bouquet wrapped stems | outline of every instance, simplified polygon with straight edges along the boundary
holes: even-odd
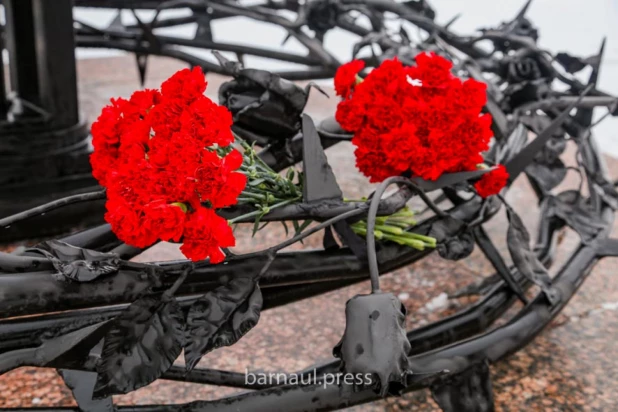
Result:
[[[418,223],[414,218],[414,213],[407,207],[406,207],[389,216],[377,217],[374,234],[377,239],[382,239],[392,241],[401,245],[408,246],[420,250],[427,248],[436,248],[436,239],[431,237],[422,235],[413,232],[405,231]],[[354,232],[359,235],[366,236],[367,232],[367,222],[362,220],[351,225]]]
[[[280,175],[262,161],[253,148],[243,140],[237,137],[237,142],[244,150],[242,167],[238,170],[247,177],[247,185],[238,199],[238,203],[252,205],[256,210],[230,221],[230,224],[247,217],[255,217],[254,233],[260,229],[259,222],[262,216],[279,207],[298,202],[302,200],[302,179],[291,167],[285,176]],[[382,239],[391,241],[420,250],[436,247],[436,239],[430,237],[407,231],[417,224],[412,210],[406,207],[391,215],[377,218],[374,233],[377,239]],[[366,236],[367,232],[367,223],[364,219],[351,225],[352,229],[357,235]],[[299,225],[296,221],[294,225],[298,233],[308,226],[309,221]],[[298,183],[293,181],[298,176]],[[361,203],[367,200],[362,198]]]
[[[254,234],[259,228],[259,222],[262,216],[279,207],[302,201],[302,179],[298,179],[298,183],[293,182],[297,174],[294,169],[290,168],[285,177],[276,172],[259,157],[253,147],[237,136],[236,140],[243,150],[243,163],[238,171],[244,174],[247,178],[246,186],[238,198],[238,204],[252,205],[256,209],[249,213],[230,220],[231,224],[248,217],[255,217],[255,223]]]

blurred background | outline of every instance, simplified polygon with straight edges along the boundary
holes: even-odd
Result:
[[[608,38],[598,87],[611,94],[618,94],[618,0],[534,0],[526,15],[540,30],[539,46],[554,53],[565,51],[584,58],[596,53],[604,37]],[[473,34],[477,29],[493,26],[500,22],[510,20],[523,6],[524,0],[433,0],[429,2],[436,10],[438,23],[444,24],[457,15],[461,15],[451,27],[454,32],[463,35]],[[241,17],[213,21],[214,39],[222,42],[241,43],[293,52],[303,52],[303,47],[293,39],[283,43],[287,33],[282,28]],[[352,46],[359,38],[336,27],[325,35],[326,49],[342,61],[352,59]],[[601,148],[606,152],[618,157],[618,119],[611,118],[597,126],[596,135]],[[116,17],[116,10],[84,9],[75,9],[74,18],[97,27],[105,27]],[[247,66],[273,70],[293,69],[298,65],[250,56],[246,56]],[[189,24],[181,27],[157,29],[158,33],[190,38],[194,37],[197,24]],[[78,49],[77,57],[83,59],[121,55],[120,50]],[[186,47],[187,51],[206,59],[216,61],[210,52]],[[190,11],[170,10],[162,12],[168,17],[187,15]],[[136,23],[131,11],[124,11],[122,15],[123,23]],[[149,21],[155,12],[142,10],[136,13],[142,20]],[[404,26],[411,35],[419,30],[407,22]],[[587,69],[577,75],[584,80],[588,75]],[[399,30],[399,22],[392,21],[393,31]],[[370,53],[366,48],[361,55]],[[328,80],[319,83],[330,85]],[[242,4],[252,4],[250,0]],[[229,58],[236,57],[230,53]]]

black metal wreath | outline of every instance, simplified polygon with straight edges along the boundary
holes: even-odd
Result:
[[[514,20],[474,37],[460,37],[432,20],[435,14],[424,0],[399,3],[388,0],[270,1],[246,7],[228,1],[76,0],[76,6],[163,9],[189,6],[193,15],[125,25],[119,20],[104,30],[77,21],[77,46],[108,47],[136,52],[142,77],[146,71],[146,55],[172,56],[207,70],[235,77],[220,89],[220,101],[234,113],[236,133],[265,147],[258,155],[276,172],[303,161],[303,200],[262,215],[262,221],[316,221],[317,225],[299,229],[291,239],[258,253],[229,256],[227,264],[217,266],[204,262],[130,262],[141,251],[120,242],[105,224],[13,254],[0,253],[0,374],[25,365],[58,368],[84,411],[97,397],[111,403],[111,395],[132,391],[161,378],[255,390],[214,401],[201,401],[180,405],[150,405],[147,410],[252,411],[333,410],[374,400],[387,394],[429,387],[444,411],[492,410],[493,401],[487,366],[522,348],[560,312],[600,258],[618,255],[618,243],[609,237],[618,196],[592,138],[592,110],[602,106],[615,116],[617,99],[596,88],[603,51],[588,59],[561,53],[553,57],[536,46],[537,30],[525,16],[529,2]],[[540,230],[535,249],[530,247],[530,235],[517,213],[501,196],[483,200],[469,191],[470,183],[484,172],[456,173],[433,182],[394,176],[380,185],[369,202],[345,202],[322,149],[352,137],[329,118],[318,126],[302,112],[308,93],[288,80],[331,78],[340,62],[322,47],[323,34],[336,26],[363,37],[358,46],[375,45],[382,54],[365,60],[369,66],[377,66],[385,55],[409,58],[411,50],[433,50],[453,60],[457,72],[489,84],[486,111],[492,115],[495,141],[486,159],[507,165],[511,183],[521,174],[528,176],[541,206]],[[273,386],[247,385],[242,374],[196,368],[197,361],[219,347],[232,345],[257,323],[262,311],[367,279],[371,276],[373,293],[352,298],[346,308],[347,328],[334,352],[339,359],[318,368],[320,373],[369,373],[372,378],[368,385],[323,385],[319,378],[307,385]],[[405,331],[405,310],[394,295],[380,293],[378,276],[425,257],[431,250],[415,250],[387,241],[376,242],[373,229],[377,217],[393,214],[418,195],[435,214],[413,228],[416,233],[436,237],[441,258],[457,260],[467,257],[477,245],[497,271],[490,288],[483,289],[484,298],[466,310],[418,330]],[[308,49],[305,55],[214,42],[210,25],[213,20],[238,15],[278,25]],[[552,279],[547,272],[558,230],[567,226],[578,232],[581,242]],[[103,191],[69,197],[0,220],[0,230],[54,209],[104,198]],[[577,145],[577,171],[591,190],[554,192],[568,171],[560,157],[568,139]],[[509,222],[506,238],[513,265],[509,266],[481,225],[505,207]],[[242,56],[248,54],[307,65],[308,69],[274,74],[242,67]],[[412,44],[404,32],[394,35],[382,31],[384,14],[390,12],[428,32],[424,41]],[[332,245],[332,227],[346,246],[302,253],[279,251],[313,233],[324,232],[326,246]],[[239,61],[214,64],[177,49],[182,45],[235,52]],[[156,28],[198,22],[197,38],[186,40],[156,34]],[[487,330],[518,299],[526,303],[517,316],[499,328]],[[366,243],[350,231],[349,225],[363,218],[368,222]],[[570,75],[589,65],[593,71],[587,85]],[[362,14],[371,19],[373,31],[357,24],[353,16]],[[489,38],[496,50],[488,53],[475,44]],[[568,86],[568,92],[557,92],[551,85],[555,78]],[[186,368],[172,365],[184,348]],[[397,193],[382,199],[385,188],[395,183]],[[285,19],[277,10],[295,11],[296,20]],[[245,214],[246,210],[230,209],[225,217],[232,218]],[[526,293],[533,284],[541,289],[535,297]],[[454,206],[448,209],[439,208],[447,198]],[[496,74],[495,81],[486,80],[486,73]],[[96,371],[96,380],[85,379]],[[529,143],[528,131],[536,136]]]

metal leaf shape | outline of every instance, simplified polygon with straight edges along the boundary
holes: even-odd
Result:
[[[550,163],[543,163],[535,161],[526,168],[527,175],[546,191],[549,191],[559,185],[563,181],[567,174],[567,170],[563,162],[559,158]]]
[[[452,216],[445,216],[433,224],[428,235],[432,237],[436,238],[438,243],[442,242],[446,240],[464,229],[465,223],[459,219]]]
[[[494,398],[489,367],[487,362],[483,362],[472,366],[457,374],[439,380],[431,386],[431,392],[434,399],[443,411],[448,412],[494,412]]]
[[[465,228],[465,223],[451,216],[447,216],[432,225],[429,236],[436,238],[437,242],[437,249],[440,256],[445,259],[454,260],[460,260],[470,255],[474,249],[474,238],[471,232]]]
[[[509,207],[507,207],[507,216],[510,224],[507,233],[507,245],[514,264],[521,274],[541,288],[551,303],[559,299],[558,292],[551,288],[551,279],[546,269],[537,257],[530,247],[530,237],[528,232],[520,217]]]
[[[588,64],[584,59],[574,56],[564,52],[560,52],[555,56],[555,60],[569,73],[573,74],[578,72],[584,69]]]
[[[506,139],[497,141],[497,143],[491,147],[485,158],[496,163],[504,163],[512,158],[527,144],[528,132],[523,123],[517,123],[510,134]]]
[[[258,323],[263,303],[263,297],[260,289],[257,284],[253,292],[245,302],[241,305],[218,331],[216,335],[211,341],[214,349],[224,346],[230,346],[237,342],[241,338]]]
[[[454,261],[463,259],[469,256],[473,252],[475,243],[472,233],[468,231],[466,231],[456,236],[454,236],[437,245],[437,249],[440,256],[445,259]]]
[[[221,85],[219,89],[219,103],[227,107],[233,115],[236,128],[240,127],[261,138],[267,142],[290,139],[300,131],[300,118],[308,99],[309,91],[301,88],[296,84],[268,71],[255,69],[244,69],[240,63],[230,61],[217,52],[213,52],[220,64],[234,79]]]
[[[254,298],[254,305],[257,298],[253,294],[257,286],[255,280],[251,277],[238,277],[233,279],[228,283],[206,294],[198,300],[190,307],[187,319],[187,337],[185,349],[185,359],[187,370],[192,370],[203,356],[217,347],[214,343],[221,339],[225,340],[227,338],[217,338],[220,333],[229,333],[227,326],[230,320],[234,326],[234,316],[247,300]],[[244,319],[239,315],[238,320]],[[237,332],[240,338],[242,333]]]
[[[591,213],[590,206],[586,203],[586,199],[578,191],[565,191],[556,196],[550,196],[547,201],[549,206],[548,213],[552,214],[560,218],[570,227],[578,233],[581,238],[582,243],[586,244],[592,241],[596,237],[597,233],[605,227],[602,219],[597,214]]]
[[[399,385],[403,384],[410,367],[408,357],[411,347],[405,332],[405,321],[406,309],[394,295],[389,293],[376,293],[368,295],[358,295],[348,301],[346,305],[346,327],[343,337],[333,350],[334,355],[342,360],[344,369],[349,374],[371,374],[374,378],[374,390],[384,396],[389,392],[397,391]]]
[[[111,328],[105,337],[101,360],[97,366],[98,378],[95,388],[95,397],[98,398],[114,394],[124,394],[149,384],[161,376],[173,363],[180,354],[184,343],[183,316],[182,310],[175,300],[164,302],[152,297],[146,297],[138,300],[132,304],[114,320]]]
[[[49,259],[56,270],[65,277],[78,282],[89,282],[101,276],[117,272],[119,270],[120,260],[116,254],[99,252],[87,249],[79,248],[57,240],[51,240],[43,243],[37,248],[28,249],[28,251],[42,254]]]

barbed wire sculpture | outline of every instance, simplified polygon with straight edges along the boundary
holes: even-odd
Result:
[[[0,373],[24,366],[57,368],[83,410],[281,411],[334,410],[376,400],[385,395],[427,388],[445,411],[493,411],[493,396],[488,366],[523,348],[561,311],[602,257],[618,256],[618,242],[610,237],[618,195],[592,137],[593,109],[601,107],[616,116],[616,98],[596,88],[605,44],[591,57],[581,58],[563,53],[555,55],[536,46],[538,31],[525,16],[529,1],[514,19],[474,36],[459,36],[434,21],[435,11],[424,1],[365,0],[267,1],[244,7],[237,2],[189,0],[157,1],[76,0],[76,6],[150,9],[191,8],[191,17],[159,19],[125,26],[118,19],[104,30],[77,21],[76,44],[81,47],[109,47],[135,52],[143,80],[148,55],[170,56],[207,70],[235,77],[220,88],[220,99],[235,115],[234,133],[263,147],[259,158],[276,172],[303,161],[303,200],[262,214],[261,221],[316,221],[315,225],[264,251],[227,257],[226,265],[184,261],[136,263],[129,260],[142,251],[119,241],[106,224],[11,254],[0,253]],[[322,149],[352,138],[331,118],[317,125],[303,112],[307,92],[288,80],[331,78],[341,63],[321,45],[325,33],[337,26],[362,37],[354,52],[368,46],[379,51],[364,61],[371,67],[392,56],[411,64],[417,52],[433,51],[454,61],[454,73],[488,83],[486,111],[492,115],[495,142],[484,158],[505,165],[510,175],[509,184],[525,174],[538,199],[541,211],[535,248],[530,249],[528,232],[515,210],[500,195],[483,199],[470,190],[469,182],[480,177],[484,171],[447,174],[435,181],[395,177],[384,180],[367,202],[345,202]],[[195,367],[198,360],[218,347],[232,345],[259,321],[260,312],[372,278],[372,294],[353,298],[347,305],[346,332],[334,353],[340,358],[298,373],[306,378],[302,384],[278,385],[247,384],[243,374]],[[434,214],[414,227],[415,233],[436,237],[439,253],[444,259],[462,260],[478,247],[496,271],[481,287],[472,284],[465,293],[481,294],[481,299],[462,311],[416,330],[404,331],[403,314],[394,296],[379,292],[379,276],[425,258],[433,249],[418,250],[374,238],[375,217],[397,213],[413,196],[418,196]],[[213,41],[210,22],[228,16],[242,16],[282,27],[309,50],[305,56]],[[111,395],[131,392],[160,378],[251,390],[217,400],[174,405],[114,406]],[[102,191],[68,197],[0,220],[0,230],[47,211],[106,197]],[[512,262],[510,266],[482,227],[504,206],[509,220],[507,239]],[[558,232],[566,226],[576,231],[581,241],[551,279],[547,270],[553,260]],[[332,239],[332,227],[346,246],[301,252],[280,252],[284,248],[320,231]],[[242,68],[243,55],[253,55],[306,65],[308,69],[277,73]],[[373,383],[362,387],[323,384],[319,377],[342,370],[370,372]],[[220,65],[196,57],[176,48],[182,45],[236,53],[240,63],[220,59]],[[403,29],[394,35],[385,28],[386,13],[426,31],[423,41],[413,42]],[[184,40],[154,33],[156,28],[197,22],[196,39]],[[589,190],[555,191],[569,169],[575,169]],[[245,111],[231,106],[229,96],[263,94],[270,96]],[[377,342],[363,331],[375,310],[381,313],[379,326],[389,338]],[[255,121],[264,103],[282,109],[265,129]],[[360,218],[367,220],[367,242],[345,229]],[[491,328],[518,299],[524,303],[519,313],[501,326]],[[566,167],[561,159],[567,143],[576,145],[575,168]],[[579,82],[573,74],[589,66],[592,70],[587,84]],[[248,209],[240,207],[223,211],[229,220],[246,214]],[[358,343],[372,356],[359,360],[350,354]],[[184,348],[188,369],[172,364]],[[355,15],[367,16],[371,29],[355,22]],[[399,188],[393,195],[381,197],[391,184]],[[478,47],[482,39],[491,42],[493,50]],[[532,298],[528,292],[534,284],[540,290]],[[294,12],[295,19],[286,18],[280,11]],[[557,92],[556,81],[568,89]],[[447,199],[454,207],[441,208]],[[250,216],[238,222],[253,222]]]

